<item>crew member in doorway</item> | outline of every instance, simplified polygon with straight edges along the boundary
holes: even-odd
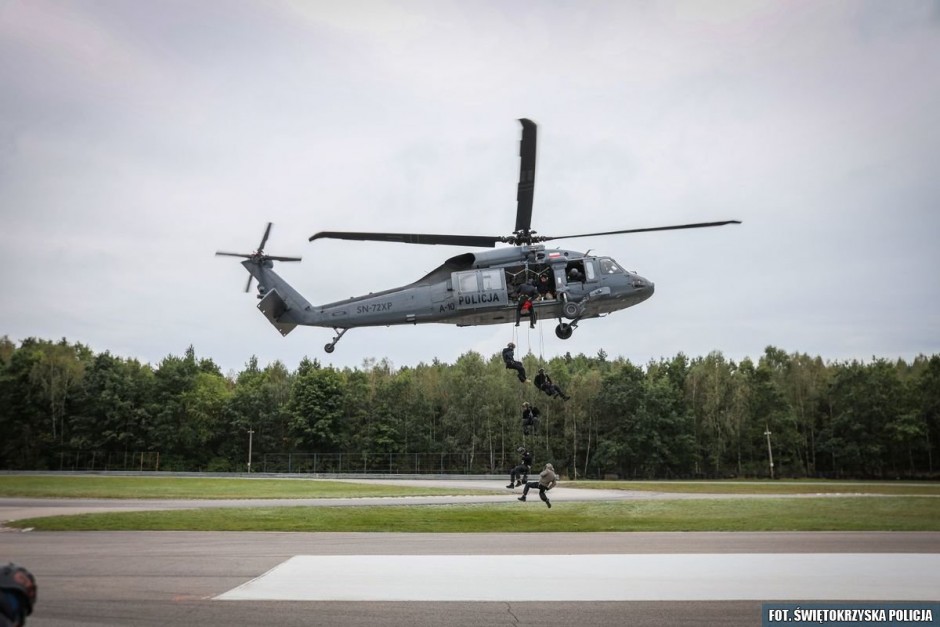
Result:
[[[538,283],[536,285],[540,300],[555,299],[555,290],[549,279],[548,274],[540,274]]]
[[[534,283],[534,279],[523,283],[518,287],[516,291],[518,296],[527,296],[532,299],[538,296],[539,292],[537,288]]]
[[[506,348],[502,352],[502,356],[506,369],[516,369],[520,382],[524,383],[527,381],[525,369],[522,363],[514,359],[514,353],[515,345],[513,342],[509,342]]]

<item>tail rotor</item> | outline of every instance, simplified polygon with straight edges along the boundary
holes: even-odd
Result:
[[[268,222],[259,246],[253,253],[238,253],[222,251],[217,251],[215,256],[229,256],[243,258],[258,266],[262,266],[271,261],[298,262],[303,259],[300,257],[291,257],[268,255],[264,253],[264,247],[271,232],[273,223]],[[254,276],[250,274],[245,289],[246,293],[250,291],[251,284]]]

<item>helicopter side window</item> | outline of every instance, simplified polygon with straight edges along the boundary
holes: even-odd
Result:
[[[596,275],[594,263],[595,262],[586,260],[583,265],[584,265],[585,275],[587,280],[591,281],[596,279]]]
[[[484,291],[501,289],[503,287],[502,280],[502,274],[499,270],[493,269],[480,271],[480,275],[482,279],[482,288]]]
[[[458,290],[463,293],[472,292],[479,292],[479,286],[477,272],[458,273]]]

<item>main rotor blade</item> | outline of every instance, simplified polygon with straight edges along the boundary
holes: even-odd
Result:
[[[730,224],[742,224],[737,220],[705,223],[698,223],[658,227],[631,229],[574,235],[556,236],[545,236],[538,238],[542,241],[608,235],[674,230],[711,227],[715,227]]]
[[[254,276],[249,274],[248,280],[246,284],[245,292],[248,293],[250,290],[251,284]]]
[[[252,256],[248,254],[235,253],[231,252],[218,251],[214,254],[217,256],[229,256],[245,258],[249,258]]]
[[[449,245],[473,247],[495,247],[496,242],[500,241],[500,237],[455,235],[443,234],[388,233],[348,232],[324,231],[315,234],[308,239],[312,242],[317,239],[326,238],[360,241],[371,241],[434,245]]]
[[[269,236],[271,231],[272,226],[272,222],[268,222],[266,229],[260,244],[257,250],[259,251],[263,251],[264,247]]]
[[[515,227],[515,232],[528,232],[530,228],[533,205],[536,158],[537,128],[535,123],[527,119],[520,119],[523,128],[522,139],[520,143],[520,171],[517,195],[517,213]]]
[[[263,258],[267,260],[270,260],[286,262],[298,262],[302,261],[302,257],[288,257],[278,256],[264,255]]]

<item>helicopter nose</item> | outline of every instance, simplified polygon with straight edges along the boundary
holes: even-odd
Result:
[[[645,299],[653,295],[655,288],[654,283],[640,276],[637,275],[633,277],[632,285],[636,291],[640,295]]]

